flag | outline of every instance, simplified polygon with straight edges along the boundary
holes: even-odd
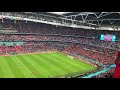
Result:
[[[120,50],[118,53],[118,57],[120,57]]]
[[[120,50],[117,55],[116,60],[118,62],[120,62]]]
[[[116,78],[120,78],[120,51],[119,51],[117,56],[115,64],[116,66],[114,74],[114,76],[112,77]]]

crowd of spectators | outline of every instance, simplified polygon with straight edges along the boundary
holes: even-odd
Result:
[[[68,49],[67,47],[65,51],[68,52],[75,54],[81,55],[87,58],[89,58],[96,61],[105,65],[110,64],[116,63],[115,62],[115,60],[117,55],[117,51],[112,51],[111,49],[111,53],[109,49],[107,50],[108,49],[103,49],[102,47],[101,52],[100,52],[96,50],[100,50],[97,46],[96,48],[89,46],[91,47],[87,46],[87,47],[84,45],[85,46],[81,45],[77,45],[75,46],[74,44],[73,46],[69,46]],[[88,49],[91,48],[95,50]]]
[[[48,24],[40,23],[31,22],[25,21],[15,20],[17,21],[6,19],[5,19],[2,24],[2,28],[8,27],[12,27],[14,29],[18,31],[16,32],[23,33],[32,33],[47,34],[53,34],[68,35],[82,36],[91,37],[99,37],[101,33],[102,34],[114,34],[116,35],[118,40],[120,40],[120,36],[119,33],[120,35],[119,31],[109,31],[105,30],[107,31],[103,30],[91,30],[79,28],[73,28],[69,27],[57,26]]]
[[[8,34],[6,35],[0,35],[0,41],[55,41],[68,42],[72,42],[77,43],[90,45],[99,47],[112,49],[119,50],[120,50],[120,42],[110,42],[102,41],[98,39],[89,38],[75,37],[71,36],[70,38],[70,36],[66,36],[52,35],[11,35],[13,34],[9,35]]]
[[[17,31],[17,33],[21,33],[19,34],[0,34],[0,41],[23,41],[24,43],[24,44],[20,46],[25,49],[20,50],[26,52],[31,52],[51,50],[60,50],[68,52],[73,52],[71,53],[79,54],[97,61],[103,63],[103,64],[107,64],[114,63],[115,57],[117,53],[118,50],[120,50],[120,42],[108,42],[99,40],[100,33],[101,34],[114,34],[119,35],[119,32],[96,30],[79,29],[59,26],[54,26],[52,25],[39,23],[29,22],[17,20],[16,21],[12,20],[4,19],[3,23],[0,25],[2,25],[2,29],[9,28],[13,29]],[[3,50],[5,51],[6,50],[10,51],[11,50],[15,51],[13,48],[16,46],[3,46],[8,48]],[[30,34],[25,35],[25,33],[35,33],[35,35]],[[68,45],[69,46],[67,46],[63,44],[67,43],[70,42]],[[78,45],[74,44],[73,46],[72,43],[78,43]],[[39,44],[35,44],[38,43],[39,41]],[[2,46],[0,46],[0,47],[4,47]],[[31,42],[26,42],[29,41]],[[119,37],[118,38],[119,40]],[[46,42],[43,42],[44,41]],[[1,50],[2,52],[2,49]]]
[[[115,69],[116,68],[112,68],[106,72],[96,76],[91,77],[93,78],[113,78],[114,73]]]
[[[4,45],[0,46],[0,54],[3,54],[1,55],[5,54],[9,54],[9,52],[22,53],[33,53],[47,51],[63,51],[64,47],[64,46],[58,44],[60,43],[56,42],[26,42],[22,45],[18,45],[10,46],[6,46]]]

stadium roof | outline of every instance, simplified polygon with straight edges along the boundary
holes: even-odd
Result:
[[[73,13],[71,12],[47,12],[50,13],[60,15],[68,14],[69,13]]]
[[[73,21],[77,21],[90,25],[88,24],[94,25],[99,27],[104,26],[113,27],[111,26],[115,27],[113,26],[117,27],[115,26],[119,27],[120,25],[120,12],[17,12],[15,13],[20,13],[29,15],[33,15],[38,16],[40,15],[56,17],[58,18],[58,17],[65,20],[65,19]]]
[[[112,30],[120,30],[120,12],[24,12],[20,12],[25,14],[27,13],[27,15],[29,14],[33,14],[37,16],[41,15],[46,16],[54,17],[58,18],[63,19],[63,21],[69,20],[73,21],[77,21],[81,23],[81,27],[82,29],[85,25],[86,28],[90,27],[89,28],[101,29],[101,30],[105,29],[103,30],[109,30],[107,29]]]
[[[64,18],[71,19],[79,21],[84,21],[88,23],[97,24],[99,26],[111,26],[109,25],[115,26],[119,26],[120,24],[120,12],[44,12],[44,14],[50,15],[54,15],[58,17],[58,16]]]

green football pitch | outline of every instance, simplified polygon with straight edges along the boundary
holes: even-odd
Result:
[[[65,54],[58,52],[50,52],[50,53],[32,54],[17,55],[9,56],[0,56],[0,78],[47,78],[58,77],[71,76],[77,74],[83,74],[87,72],[90,72],[97,69],[98,68],[92,65],[77,59],[73,58],[70,57]]]

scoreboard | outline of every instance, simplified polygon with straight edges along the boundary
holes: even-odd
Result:
[[[107,34],[108,35],[101,34],[100,39],[101,40],[106,41],[110,41],[115,42],[116,40],[116,36],[115,35],[111,35]]]

